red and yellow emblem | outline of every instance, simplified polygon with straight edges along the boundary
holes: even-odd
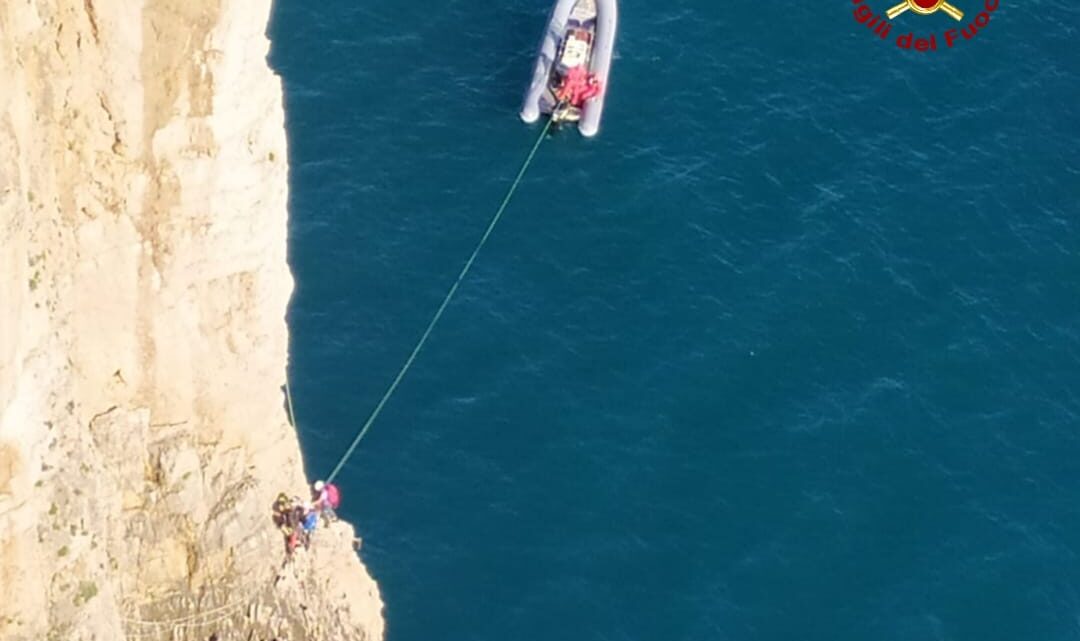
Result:
[[[962,20],[964,13],[946,0],[905,0],[887,10],[887,15],[890,20],[903,13],[909,10],[922,15],[928,15],[941,10],[953,18],[958,21]]]

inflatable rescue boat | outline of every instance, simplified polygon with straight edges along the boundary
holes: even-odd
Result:
[[[550,114],[554,122],[576,122],[582,135],[593,136],[598,130],[606,95],[617,22],[617,0],[558,0],[552,12],[542,40],[532,81],[526,95],[520,116],[526,123],[536,122],[542,114]]]

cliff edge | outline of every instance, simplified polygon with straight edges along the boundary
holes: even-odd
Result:
[[[284,318],[293,283],[286,263],[287,162],[280,82],[266,65],[269,0],[22,0],[0,3],[0,593],[0,639],[130,639],[382,639],[383,627],[379,590],[355,554],[353,529],[343,522],[317,531],[312,550],[283,568],[283,544],[271,521],[269,508],[278,492],[305,493],[306,481],[296,435],[287,422],[282,396],[288,339]]]

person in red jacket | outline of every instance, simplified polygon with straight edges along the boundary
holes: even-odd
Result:
[[[568,70],[555,94],[557,101],[580,109],[586,101],[598,95],[601,90],[601,84],[594,74],[588,73],[583,65]]]

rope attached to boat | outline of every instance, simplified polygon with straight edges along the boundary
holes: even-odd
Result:
[[[553,123],[553,119],[549,118],[532,147],[505,196],[471,255],[466,262],[409,356],[359,432],[326,479],[327,484],[332,482],[352,455],[359,443],[369,430],[410,368],[446,309],[509,204]],[[292,397],[286,376],[285,390],[287,395],[290,418],[295,426],[295,417],[292,407]]]

